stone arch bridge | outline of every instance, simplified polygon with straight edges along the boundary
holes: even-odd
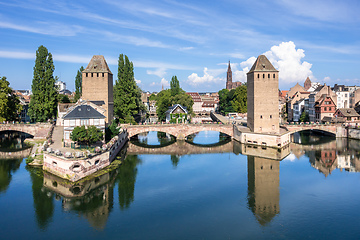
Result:
[[[31,135],[34,136],[34,139],[45,139],[47,136],[52,126],[52,124],[48,123],[25,124],[0,124],[0,132],[5,131],[17,131],[26,133]]]
[[[233,137],[233,125],[217,124],[155,124],[153,125],[123,125],[123,127],[127,129],[129,138],[137,134],[145,132],[155,131],[164,132],[172,135],[176,137],[176,139],[183,140],[189,135],[199,132],[204,131],[217,131],[228,135]]]
[[[295,125],[284,125],[283,127],[286,129],[291,133],[293,133],[308,130],[313,130],[320,131],[325,133],[329,133],[333,134],[337,136],[342,133],[343,127],[339,124],[315,124],[297,124]]]

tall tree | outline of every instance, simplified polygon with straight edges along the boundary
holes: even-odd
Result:
[[[141,91],[137,85],[135,81],[133,64],[126,55],[120,54],[118,62],[118,78],[115,83],[114,90],[114,113],[117,118],[122,122],[134,122],[134,116],[139,113],[140,109],[142,108],[141,99]]]
[[[20,104],[19,98],[15,95],[6,78],[7,77],[1,77],[0,80],[0,122],[7,121],[13,121],[18,120],[22,107]]]
[[[80,98],[82,95],[82,72],[84,69],[84,68],[82,65],[79,70],[78,69],[77,74],[75,78],[75,91],[74,102],[77,102]]]
[[[55,85],[56,79],[53,75],[55,68],[53,63],[52,54],[48,52],[47,48],[41,45],[36,52],[36,58],[35,62],[33,78],[32,83],[32,94],[30,102],[29,107],[28,113],[33,121],[43,122],[56,117],[57,103],[57,93]]]
[[[180,88],[180,84],[177,78],[177,76],[173,76],[170,83],[171,95],[174,96],[180,93],[183,90]]]

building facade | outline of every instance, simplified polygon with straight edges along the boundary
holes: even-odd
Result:
[[[279,114],[278,103],[279,99],[278,95],[278,72],[266,57],[265,55],[260,55],[257,59],[247,75],[247,105],[248,109],[247,120],[247,125],[252,132],[261,133],[268,133],[279,134]]]

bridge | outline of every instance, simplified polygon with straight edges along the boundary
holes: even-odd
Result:
[[[217,131],[228,135],[233,137],[233,125],[217,124],[164,124],[142,125],[125,125],[125,124],[121,126],[126,129],[127,129],[129,138],[140,133],[153,131],[164,132],[170,134],[174,136],[179,140],[185,140],[187,136],[198,132],[205,131]]]
[[[17,131],[26,133],[31,135],[34,136],[34,139],[45,139],[47,136],[49,131],[50,131],[52,124],[48,123],[25,124],[22,123],[18,124],[17,123],[13,124],[0,124],[0,133],[3,131]]]
[[[177,141],[170,145],[164,147],[158,148],[145,148],[134,144],[130,142],[127,149],[127,154],[132,155],[151,154],[162,155],[160,154],[173,155],[186,155],[194,154],[217,153],[222,153],[233,152],[234,144],[233,140],[222,145],[211,147],[205,147],[198,145],[198,146],[188,143],[184,141]]]
[[[286,129],[292,133],[308,130],[314,130],[332,134],[337,135],[337,129],[338,127],[342,128],[341,124],[299,124],[295,124],[293,125],[283,125]]]

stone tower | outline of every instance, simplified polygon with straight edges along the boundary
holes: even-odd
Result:
[[[232,88],[232,72],[230,64],[230,61],[229,61],[227,73],[226,89],[231,90]]]
[[[279,173],[280,163],[281,162],[260,157],[248,156],[248,205],[251,210],[261,225],[265,225],[271,221],[280,211],[279,201],[280,197],[279,184]]]
[[[304,83],[304,88],[306,91],[310,88],[312,84],[310,79],[308,76]]]
[[[113,75],[110,70],[105,60],[104,56],[100,55],[94,55],[86,68],[82,73],[82,99],[85,100],[90,101],[103,108],[106,110],[104,114],[106,118],[105,121],[107,125],[111,124],[113,117]]]
[[[266,57],[265,55],[260,55],[256,60],[253,66],[247,74],[247,125],[253,133],[264,133],[279,134],[279,114],[278,83],[278,72]]]

